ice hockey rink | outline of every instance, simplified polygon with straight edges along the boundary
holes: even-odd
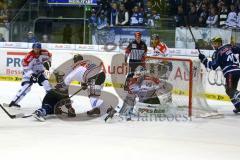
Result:
[[[140,160],[163,160],[167,159],[174,160],[186,160],[190,159],[199,160],[238,160],[240,156],[240,141],[239,137],[240,133],[240,116],[232,114],[233,106],[229,103],[209,101],[212,107],[217,108],[220,112],[225,114],[224,118],[214,119],[192,119],[192,121],[176,122],[178,121],[132,121],[128,122],[120,121],[113,121],[110,123],[105,123],[102,117],[86,121],[65,121],[53,117],[44,122],[40,122],[31,117],[24,119],[11,119],[0,109],[0,160],[20,160],[18,159],[33,160],[58,159],[58,160],[81,159],[101,159],[108,160],[112,159],[117,160],[129,159]],[[44,89],[34,84],[31,91],[21,103],[22,107],[21,112],[30,113],[40,106],[42,100],[44,95]],[[11,99],[16,93],[20,86],[20,82],[0,82],[0,97],[1,103],[9,103]],[[90,105],[87,98],[75,96],[74,99],[75,106],[77,111],[89,109]],[[105,88],[106,91],[114,93],[112,88]],[[118,104],[122,104],[121,100],[119,100]]]

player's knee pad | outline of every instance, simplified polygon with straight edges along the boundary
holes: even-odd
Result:
[[[136,101],[135,102],[136,96],[133,94],[128,94],[124,100],[124,104],[128,105],[129,106],[134,106]]]

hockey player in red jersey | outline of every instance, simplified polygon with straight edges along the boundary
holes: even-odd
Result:
[[[167,57],[168,55],[167,51],[168,49],[167,45],[163,42],[160,41],[160,39],[159,35],[155,34],[154,33],[152,41],[153,53],[150,55],[155,56]]]
[[[52,56],[50,52],[46,50],[41,48],[41,43],[37,42],[32,45],[32,49],[25,57],[22,62],[23,68],[23,74],[22,81],[21,85],[22,87],[18,92],[9,105],[9,107],[15,106],[16,107],[20,107],[19,103],[22,99],[30,90],[33,83],[37,83],[41,86],[43,86],[46,91],[48,91],[52,88],[45,74],[44,73],[45,70],[49,70],[51,65],[51,58]]]

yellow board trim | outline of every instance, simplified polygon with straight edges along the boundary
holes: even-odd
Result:
[[[202,95],[204,97],[211,100],[228,101],[230,101],[230,98],[226,95],[211,93],[204,93],[206,94]],[[21,77],[11,76],[0,76],[0,81],[21,81],[22,79]],[[123,88],[123,84],[119,83],[105,82],[104,85],[104,87],[110,87],[119,88]],[[188,95],[188,91],[186,91],[178,89],[173,89],[172,93],[178,95],[186,96]],[[73,81],[71,84],[79,85],[80,83],[76,81]]]

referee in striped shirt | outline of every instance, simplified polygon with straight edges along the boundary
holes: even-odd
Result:
[[[129,56],[129,64],[130,72],[128,73],[124,88],[126,89],[126,88],[128,84],[129,79],[133,77],[135,69],[139,66],[144,66],[144,62],[145,56],[147,52],[147,46],[145,42],[141,40],[141,36],[142,36],[141,32],[135,32],[135,40],[129,43],[128,47],[126,48],[125,55],[125,62],[126,64]]]

